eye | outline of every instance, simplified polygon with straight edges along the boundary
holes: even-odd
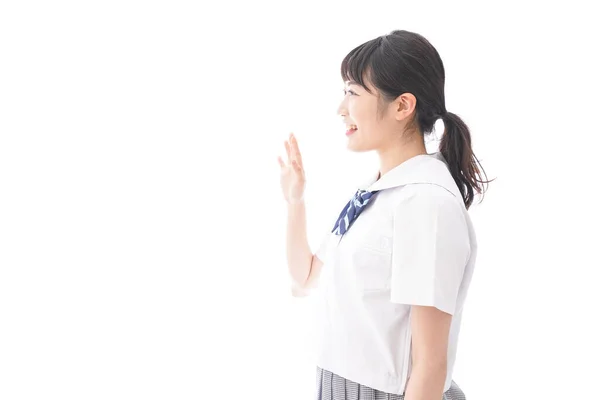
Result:
[[[355,92],[349,89],[347,91],[345,88],[344,92],[345,96],[347,94],[354,95],[358,95]]]

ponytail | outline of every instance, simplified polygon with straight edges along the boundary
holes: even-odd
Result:
[[[416,99],[416,115],[415,122],[422,136],[433,132],[436,121],[441,117],[445,126],[445,133],[441,139],[439,151],[445,159],[454,180],[460,192],[466,208],[471,206],[477,193],[483,195],[489,182],[485,173],[478,160],[473,153],[469,129],[457,115],[446,112],[444,93],[445,71],[440,55],[427,39],[416,33],[403,30],[395,30],[389,34],[370,40],[355,48],[343,59],[341,66],[341,76],[344,81],[354,81],[371,93],[367,81],[380,93],[387,104],[405,93],[411,93]]]
[[[471,145],[471,137],[470,132],[467,126],[460,117],[452,113],[446,112],[442,117],[445,127],[445,131],[440,144],[440,151],[447,163],[452,176],[460,191],[467,210],[472,204],[476,193],[483,196],[489,182],[481,164],[473,152]]]

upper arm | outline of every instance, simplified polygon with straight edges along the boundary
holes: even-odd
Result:
[[[293,283],[292,290],[292,295],[295,297],[303,297],[308,295],[308,290],[317,286],[321,271],[324,263],[316,256],[318,255],[313,255],[309,274],[307,280],[303,286],[299,286]]]
[[[332,234],[331,232],[327,232],[327,234],[323,237],[319,246],[312,258],[311,266],[309,275],[305,284],[306,288],[316,287],[321,273],[321,271],[326,259],[328,251],[329,251]]]
[[[312,259],[309,275],[305,284],[305,287],[309,288],[316,287],[319,279],[324,262],[315,254]]]
[[[303,297],[308,295],[311,288],[317,287],[329,245],[330,237],[330,233],[328,233],[322,240],[316,252],[312,257],[309,274],[305,283],[301,286],[294,284],[292,287],[292,295],[296,297]]]
[[[404,304],[422,306],[432,306],[449,314],[454,314],[459,290],[470,253],[470,242],[467,224],[461,205],[454,196],[441,187],[433,185],[417,186],[397,207],[394,213],[391,295],[391,301]]]

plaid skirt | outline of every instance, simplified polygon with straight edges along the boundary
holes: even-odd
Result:
[[[404,400],[404,395],[386,393],[357,383],[346,379],[326,370],[317,367],[317,400]],[[451,386],[444,394],[442,400],[465,400],[465,395],[454,381]]]

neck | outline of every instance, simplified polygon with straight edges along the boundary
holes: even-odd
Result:
[[[419,135],[415,135],[419,138],[410,142],[399,143],[377,151],[380,163],[379,175],[380,177],[407,160],[419,155],[427,154],[427,150],[423,141]]]

